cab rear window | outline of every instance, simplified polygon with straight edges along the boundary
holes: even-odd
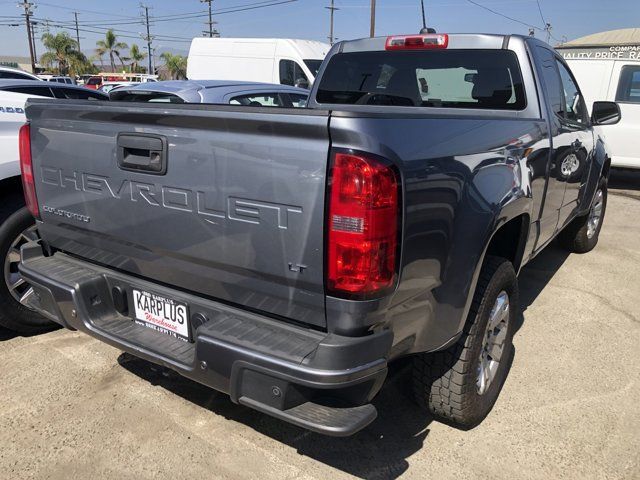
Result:
[[[431,51],[374,51],[336,54],[331,58],[321,79],[316,97],[317,102],[323,104],[337,104],[420,107],[465,108],[511,110],[522,110],[527,106],[521,73],[515,53],[505,50],[456,49]]]

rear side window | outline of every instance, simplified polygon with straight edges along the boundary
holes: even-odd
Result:
[[[512,51],[501,50],[458,49],[434,51],[405,51],[393,52],[381,51],[346,53],[334,55],[329,62],[320,83],[316,98],[318,103],[398,106],[519,110],[525,109],[526,101],[522,78],[516,55]]]
[[[34,78],[30,76],[21,74],[17,72],[1,71],[0,72],[0,79],[13,79],[30,80],[34,80]]]
[[[259,94],[252,94],[233,97],[229,102],[230,104],[235,105],[252,106],[259,107],[263,106],[268,107],[283,107],[284,105],[278,93],[261,93]]]
[[[616,101],[635,103],[640,103],[640,66],[631,65],[627,65],[622,67],[620,78],[616,95]]]
[[[54,96],[49,87],[12,87],[10,88],[6,88],[3,90],[19,93],[23,93],[23,94],[40,96],[45,97],[49,97],[53,98]]]
[[[563,97],[563,88],[559,73],[556,64],[556,59],[554,54],[545,48],[538,47],[538,53],[540,57],[543,77],[547,95],[550,101],[553,112],[560,117],[564,117],[564,113],[565,107]]]
[[[180,104],[185,102],[182,98],[176,95],[166,93],[122,91],[115,90],[110,98],[112,100],[118,101],[135,102],[158,103],[175,103]]]
[[[92,90],[77,88],[79,89],[65,88],[55,88],[54,92],[57,98],[77,99],[82,100],[107,100],[106,96],[101,94],[96,93]]]
[[[307,103],[308,97],[307,95],[288,93],[289,97],[291,101],[293,107],[298,108],[302,108],[306,107]]]
[[[92,77],[85,83],[88,85],[98,85],[102,83],[102,79],[99,77]]]

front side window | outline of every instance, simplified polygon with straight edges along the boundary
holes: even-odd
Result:
[[[232,105],[239,105],[257,107],[284,107],[283,103],[280,97],[277,93],[261,93],[259,94],[250,94],[233,97],[229,102]]]
[[[637,66],[633,65],[626,65],[622,67],[616,95],[616,101],[623,102],[640,103],[640,65]]]
[[[556,61],[560,75],[564,94],[564,118],[571,121],[579,123],[587,123],[588,116],[583,98],[573,78],[565,65],[558,61]]]
[[[516,55],[508,50],[457,49],[433,51],[373,51],[336,54],[330,59],[320,83],[316,99],[318,103],[368,105],[515,110],[525,109],[526,101],[522,78]]]
[[[307,76],[299,65],[295,61],[291,60],[280,60],[279,64],[280,82],[281,84],[294,86],[300,82],[308,82]]]

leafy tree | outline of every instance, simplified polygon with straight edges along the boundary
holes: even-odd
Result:
[[[132,73],[139,73],[144,69],[138,64],[147,57],[147,54],[139,50],[138,44],[134,44],[130,46],[129,54],[129,58],[131,61],[130,69]]]
[[[173,79],[186,79],[187,62],[187,58],[183,56],[179,55],[175,55],[168,52],[163,52],[160,57],[165,61],[165,65],[170,74]]]
[[[77,74],[82,64],[88,63],[86,58],[77,48],[77,42],[73,39],[65,32],[56,34],[46,33],[42,35],[42,42],[47,51],[40,58],[41,63],[51,66],[56,65],[58,73],[62,75],[70,74]]]
[[[96,42],[97,47],[96,49],[96,53],[101,59],[103,55],[108,54],[112,70],[114,73],[116,70],[115,60],[117,57],[120,61],[124,70],[124,62],[121,56],[121,51],[128,48],[126,43],[118,41],[116,35],[111,28],[107,32],[104,40],[100,40]]]

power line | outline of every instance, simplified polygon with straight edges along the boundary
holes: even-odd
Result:
[[[546,25],[547,23],[542,12],[541,6],[539,0],[536,0],[537,6],[540,14],[541,20],[542,18],[543,25]]]
[[[536,30],[542,31],[544,30],[535,25],[528,23],[522,21],[509,16],[503,14],[483,5],[478,3],[473,0],[466,0],[470,3],[476,6],[486,10],[494,14],[502,17],[525,26],[533,28]]]

